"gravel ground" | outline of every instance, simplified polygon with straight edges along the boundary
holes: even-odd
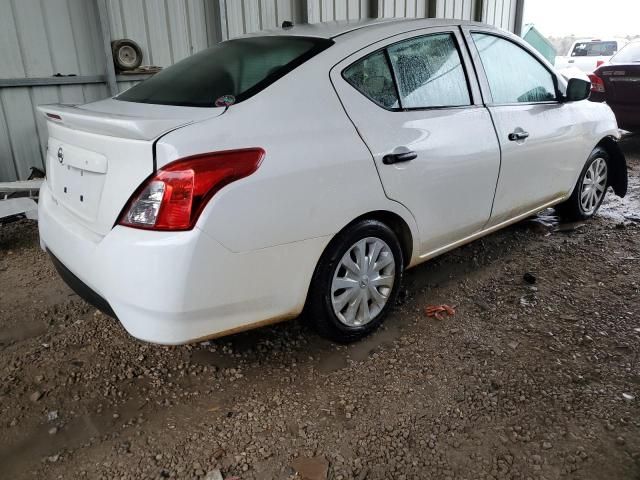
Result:
[[[217,468],[225,478],[255,479],[424,479],[527,478],[640,479],[640,137],[624,142],[630,158],[631,194],[622,201],[611,196],[597,218],[585,224],[558,224],[552,210],[446,255],[408,272],[402,298],[384,328],[366,340],[350,346],[336,346],[321,339],[300,320],[197,345],[161,348],[134,340],[114,321],[83,302],[63,284],[38,246],[36,225],[25,220],[0,228],[0,478],[96,478],[100,479],[217,478]],[[441,320],[425,317],[424,306],[441,302],[458,306],[455,316]],[[527,271],[536,277],[533,286],[522,279]]]

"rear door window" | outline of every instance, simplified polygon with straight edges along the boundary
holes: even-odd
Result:
[[[372,101],[385,108],[393,108],[398,106],[398,100],[397,93],[384,51],[380,51],[368,56],[345,69],[343,76],[351,85]]]
[[[389,56],[398,82],[402,108],[409,109],[422,108],[464,106],[471,104],[471,100],[466,77],[454,37],[449,33],[424,36],[399,43],[388,47]]]
[[[467,79],[454,35],[449,32],[418,37],[396,43],[371,54],[348,67],[343,72],[343,77],[355,88],[372,101],[387,109],[400,110],[464,106],[471,105],[471,99]]]
[[[291,36],[266,36],[237,39],[224,42],[196,54],[181,61],[128,90],[115,98],[125,101],[144,103],[193,107],[210,107],[239,102],[254,95],[317,54],[329,47],[334,42],[326,39]]]
[[[572,57],[595,56],[611,56],[615,54],[618,47],[616,41],[594,41],[590,42],[580,42],[575,44],[571,54]]]

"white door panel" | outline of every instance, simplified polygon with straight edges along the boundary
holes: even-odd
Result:
[[[481,229],[489,219],[499,168],[499,155],[497,142],[489,114],[483,107],[473,107],[464,109],[442,109],[426,111],[406,112],[372,111],[368,113],[357,109],[350,114],[362,137],[371,150],[387,196],[405,205],[415,217],[421,233],[421,254],[427,253],[456,241]],[[415,152],[417,156],[416,160],[390,165],[383,164],[383,157],[399,147]]]
[[[442,29],[429,29],[376,44],[336,66],[331,73],[332,81],[348,115],[371,152],[387,196],[403,205],[412,212],[420,231],[420,255],[425,255],[481,230],[489,220],[500,166],[499,146],[489,111],[479,104],[479,90],[474,78],[470,79],[471,92],[466,101],[473,105],[458,107],[410,109],[401,109],[384,95],[380,96],[377,104],[351,85],[342,75],[344,69],[370,54],[400,41],[435,33],[451,33],[461,44],[459,35]],[[435,99],[461,97],[457,89],[446,90],[436,84],[445,75],[453,71],[449,56],[446,61],[441,59],[436,71],[417,91],[425,86],[445,90],[443,96]],[[412,151],[414,159],[400,163],[387,164],[384,156]],[[411,48],[398,53],[393,49],[388,59],[393,62],[392,57],[404,59],[420,47],[411,44]],[[376,76],[370,84],[363,81],[363,86],[383,85],[383,76]],[[398,89],[401,96],[410,86],[411,78]],[[432,64],[414,71],[419,76],[429,71]],[[461,58],[468,65],[468,55],[460,48]],[[433,97],[421,95],[422,101]],[[408,95],[402,99],[416,100]],[[416,65],[408,65],[409,72]]]
[[[568,194],[585,159],[582,140],[584,127],[574,105],[558,102],[558,82],[550,65],[538,54],[516,37],[506,33],[487,30],[480,27],[463,27],[477,69],[485,100],[491,113],[502,151],[501,168],[491,219],[488,226],[493,226],[543,205],[560,199]]]
[[[568,104],[522,104],[490,107],[502,149],[501,170],[490,225],[495,225],[537,206],[565,196],[575,180],[576,170],[584,160],[582,142],[578,141],[582,131],[581,125],[576,123],[577,116],[572,113],[572,106]],[[529,134],[528,138],[520,141],[509,140],[509,135],[520,130]]]

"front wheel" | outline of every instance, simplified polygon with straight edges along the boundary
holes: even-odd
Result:
[[[308,304],[310,317],[320,334],[340,343],[348,343],[359,339],[369,334],[381,324],[395,302],[402,277],[404,265],[403,253],[396,235],[387,225],[375,220],[364,220],[349,226],[333,240],[319,261],[310,290]]]
[[[572,194],[570,198],[564,202],[556,206],[556,211],[564,218],[568,220],[583,220],[592,217],[599,209],[605,197],[608,188],[610,184],[609,173],[610,158],[607,152],[603,149],[598,147],[590,155],[582,171]]]

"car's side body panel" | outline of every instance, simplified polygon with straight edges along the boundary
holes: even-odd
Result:
[[[575,121],[583,116],[579,113],[580,107],[573,104],[531,104],[527,105],[501,106],[489,107],[494,120],[502,148],[502,162],[490,225],[498,224],[514,216],[551,201],[564,199],[571,192],[580,171],[590,151],[597,142],[592,136],[592,126],[585,121]],[[529,133],[530,137],[524,142],[509,141],[508,137],[517,127]]]
[[[420,255],[438,248],[479,231],[489,219],[499,169],[500,153],[490,115],[481,104],[478,87],[474,77],[469,77],[470,95],[477,103],[464,107],[419,109],[407,111],[393,111],[382,108],[359,92],[343,78],[343,69],[374,52],[412,37],[443,33],[455,35],[458,43],[462,44],[458,28],[434,28],[414,31],[409,34],[394,36],[360,50],[335,66],[331,72],[331,79],[350,117],[372,154],[387,196],[403,204],[415,216],[420,232]],[[417,158],[409,162],[387,165],[383,164],[383,157],[397,149],[406,149],[417,153]],[[461,50],[468,71],[472,71],[466,52]],[[471,130],[475,134],[467,135]]]
[[[234,106],[220,117],[192,125],[163,137],[157,144],[158,166],[195,153],[253,147],[262,147],[267,154],[258,170],[252,175],[225,188],[210,201],[198,221],[198,226],[231,251],[243,252],[335,234],[354,219],[371,211],[386,210],[402,216],[417,240],[419,236],[412,215],[401,205],[388,199],[385,195],[369,152],[346,115],[327,76],[317,74],[319,68],[326,68],[326,64],[312,60],[269,87],[260,95]]]
[[[529,53],[531,57],[547,70],[550,78],[555,77],[557,96],[566,92],[566,82],[540,54],[531,48],[518,36],[484,27],[466,26],[462,28],[473,59],[486,105],[493,119],[501,150],[501,168],[491,216],[487,228],[507,222],[511,219],[540,206],[557,203],[570,196],[579,174],[589,154],[601,139],[610,135],[618,135],[615,120],[611,113],[601,108],[594,111],[591,103],[586,101],[576,102],[548,101],[502,104],[494,101],[486,71],[473,34],[486,34],[514,45]],[[509,136],[516,132],[525,132],[529,136],[521,141],[512,141]]]

